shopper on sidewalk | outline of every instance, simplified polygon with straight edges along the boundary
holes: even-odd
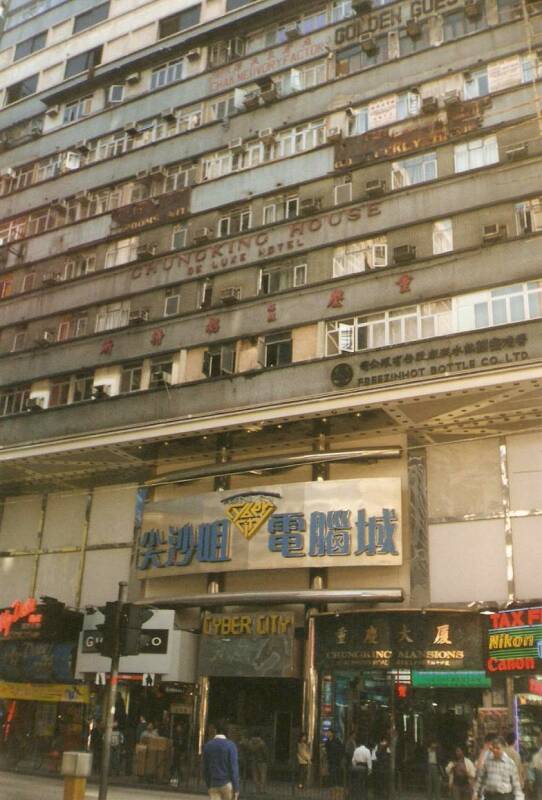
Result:
[[[484,800],[524,800],[524,795],[520,784],[518,772],[515,763],[503,752],[506,745],[505,740],[499,737],[494,740],[491,749],[477,774],[474,784],[473,799],[484,797]]]
[[[358,745],[353,754],[351,764],[352,781],[351,782],[353,800],[367,800],[368,794],[368,783],[372,768],[372,759],[370,750],[358,740]]]
[[[465,756],[462,748],[458,747],[455,750],[454,759],[450,762],[446,768],[446,772],[449,778],[449,784],[453,800],[471,800],[472,790],[472,785],[476,772],[473,762]]]
[[[203,746],[203,768],[205,781],[211,800],[236,800],[239,795],[239,770],[237,749],[235,743],[226,737],[226,728],[224,724],[217,724],[216,728],[217,734]]]
[[[440,800],[441,794],[441,781],[444,774],[443,770],[442,755],[441,748],[437,740],[433,738],[429,742],[427,749],[426,763],[427,767],[427,796],[428,800]]]
[[[297,744],[297,750],[296,754],[297,764],[297,789],[304,789],[307,783],[308,768],[311,762],[311,754],[306,734],[303,731],[299,736]]]
[[[269,757],[268,747],[258,731],[251,738],[249,742],[249,752],[252,776],[257,794],[264,794],[267,781],[267,773]]]

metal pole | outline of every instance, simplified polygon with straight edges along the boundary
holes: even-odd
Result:
[[[118,677],[120,654],[120,644],[119,637],[122,606],[127,602],[127,582],[119,582],[118,599],[115,618],[115,632],[113,652],[111,657],[110,678],[107,694],[107,698],[103,714],[104,733],[103,742],[99,793],[98,800],[107,800],[108,783],[109,773],[112,734],[117,692]]]
[[[396,787],[396,757],[397,733],[395,717],[396,705],[396,699],[395,695],[396,691],[396,675],[393,671],[391,683],[390,710],[391,719],[390,722],[390,748],[391,752],[390,763],[390,792],[389,794],[390,800],[395,800],[397,796]]]

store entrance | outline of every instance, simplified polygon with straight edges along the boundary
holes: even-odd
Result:
[[[302,696],[302,680],[286,678],[242,678],[222,677],[210,679],[210,691],[208,721],[210,725],[219,720],[226,720],[228,724],[228,734],[238,745],[242,767],[249,768],[250,756],[250,741],[252,737],[259,736],[265,741],[268,750],[270,775],[276,778],[288,778],[290,773],[292,757],[295,752],[296,741],[301,728]]]

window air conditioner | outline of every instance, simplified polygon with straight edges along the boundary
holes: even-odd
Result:
[[[92,197],[90,192],[84,190],[76,193],[75,198],[79,203],[83,204],[87,204],[91,201],[91,197]]]
[[[321,208],[322,203],[321,198],[308,198],[301,200],[300,207],[300,213],[303,215],[308,215],[313,213],[317,211]]]
[[[435,113],[438,109],[438,99],[433,96],[422,97],[421,108],[422,113]]]
[[[244,150],[243,139],[239,137],[231,140],[228,144],[228,149],[234,152],[240,152]]]
[[[0,170],[0,178],[14,178],[16,174],[15,170],[14,169],[9,167],[5,167]]]
[[[135,72],[128,74],[125,79],[125,83],[129,85],[132,85],[138,83],[141,79],[141,73],[139,72]]]
[[[50,207],[52,210],[59,211],[65,211],[67,207],[67,204],[65,200],[63,200],[55,198],[55,199],[51,200],[50,203]]]
[[[518,160],[527,156],[528,154],[528,144],[525,142],[516,145],[512,145],[506,148],[505,152],[506,152],[507,159],[511,161]]]
[[[274,82],[270,82],[266,87],[261,89],[261,97],[264,103],[271,103],[279,98],[279,91],[278,86]]]
[[[144,259],[151,258],[154,254],[154,246],[147,244],[142,244],[137,246],[136,254],[138,259]]]
[[[492,224],[484,225],[482,238],[484,243],[490,244],[507,239],[507,228],[505,224]]]
[[[109,390],[110,388],[109,386],[100,384],[101,385],[95,385],[92,390],[91,399],[94,400],[99,400],[107,398],[110,396]]]
[[[148,321],[149,317],[149,311],[146,309],[139,309],[130,312],[129,317],[129,325],[136,325]]]
[[[480,0],[466,0],[464,7],[464,12],[468,19],[479,19],[482,15],[482,6]]]
[[[58,115],[60,111],[60,106],[58,105],[54,105],[49,107],[46,111],[46,115],[49,116],[53,117]]]
[[[461,101],[461,96],[459,90],[452,90],[444,93],[444,105],[448,107],[458,105]]]
[[[343,133],[341,128],[337,127],[333,127],[328,129],[326,138],[328,142],[340,142],[343,137]]]
[[[260,90],[255,90],[246,93],[244,97],[243,102],[244,106],[249,110],[253,110],[259,107],[261,95]]]
[[[30,398],[26,400],[25,405],[25,410],[29,412],[38,412],[43,410],[43,399],[35,397],[34,398]]]
[[[416,256],[416,247],[412,245],[407,244],[405,245],[401,245],[393,249],[394,261],[397,264],[406,264],[411,262],[415,260]]]
[[[124,132],[128,134],[129,135],[136,135],[138,134],[137,121],[133,121],[128,123],[124,126]]]
[[[170,122],[175,122],[177,118],[176,111],[174,107],[170,107],[165,109],[160,113],[160,117],[165,121]]]
[[[162,177],[166,177],[167,175],[167,171],[164,167],[160,166],[153,166],[155,167],[151,167],[149,171],[149,175],[153,178]]]
[[[269,145],[273,144],[276,140],[276,136],[274,130],[271,128],[266,128],[258,131],[258,137],[264,144]]]
[[[46,330],[41,333],[41,336],[36,340],[36,344],[41,346],[45,346],[55,342],[55,332],[48,330]]]
[[[202,48],[196,47],[186,53],[186,58],[190,61],[196,61],[200,59],[201,57],[201,49]]]
[[[375,38],[372,33],[363,33],[360,37],[360,45],[363,51],[368,55],[372,55],[376,53],[378,49],[377,43]]]
[[[153,367],[151,370],[151,380],[158,385],[164,386],[172,383],[172,378],[171,374],[159,367]]]
[[[90,152],[91,148],[89,141],[85,139],[77,142],[74,148],[75,150],[83,155],[87,155]]]
[[[197,243],[203,243],[211,240],[213,235],[211,229],[207,227],[202,227],[195,230],[194,237],[194,241]]]
[[[298,23],[293,23],[286,26],[283,31],[285,36],[288,40],[295,40],[301,36],[301,31]]]
[[[373,5],[371,0],[352,0],[351,6],[352,8],[352,12],[359,15],[363,14],[368,13],[373,9]]]
[[[241,296],[241,287],[227,287],[220,292],[220,297],[222,304],[227,305],[234,304],[240,300]]]
[[[386,185],[386,180],[371,180],[366,182],[365,188],[367,196],[372,197],[380,196],[385,193]]]
[[[60,273],[47,273],[42,276],[42,284],[45,286],[52,286],[56,285],[60,283],[62,279]]]
[[[419,37],[422,33],[422,27],[421,23],[418,19],[414,18],[409,18],[406,23],[406,32],[409,37],[414,39]]]

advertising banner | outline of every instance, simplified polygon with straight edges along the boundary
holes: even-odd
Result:
[[[85,685],[71,684],[38,684],[7,682],[0,681],[0,699],[21,700],[56,703],[61,702],[81,703],[85,704],[89,704],[89,687]]]
[[[490,674],[524,674],[530,672],[542,673],[542,607],[532,607],[501,611],[490,615],[487,646],[486,670]]]
[[[138,550],[137,573],[141,579],[193,573],[257,570],[279,568],[401,565],[402,559],[401,478],[376,478],[372,479],[316,482],[266,486],[240,492],[215,492],[148,504],[145,509]]]
[[[0,679],[19,681],[23,680],[43,683],[53,681],[73,681],[73,662],[77,643],[62,643],[9,641],[0,643]]]

